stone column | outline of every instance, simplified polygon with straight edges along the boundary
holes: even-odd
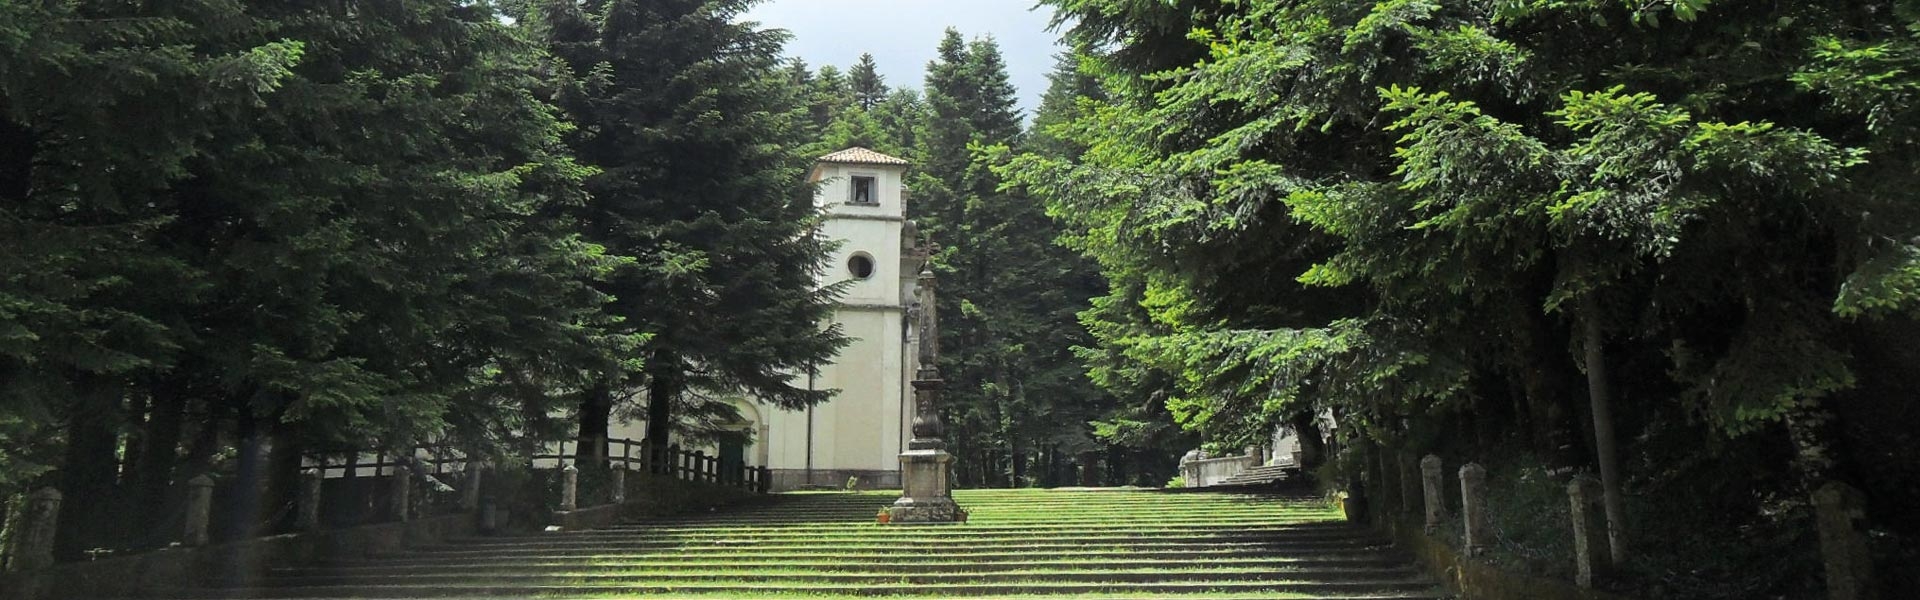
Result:
[[[1385,523],[1392,521],[1392,515],[1398,513],[1406,503],[1400,494],[1402,490],[1398,483],[1398,477],[1392,468],[1397,465],[1393,459],[1394,453],[1389,450],[1387,444],[1374,444],[1373,455],[1378,467],[1378,476],[1375,483],[1381,505],[1377,512],[1377,521]]]
[[[1398,456],[1398,470],[1400,478],[1401,496],[1404,500],[1401,509],[1402,515],[1412,515],[1419,514],[1422,501],[1422,497],[1419,484],[1419,468],[1417,460],[1411,453],[1402,452]]]
[[[1429,534],[1436,533],[1446,517],[1446,504],[1444,500],[1444,487],[1442,459],[1434,455],[1429,454],[1420,461],[1422,479],[1425,516],[1425,531]]]
[[[403,465],[396,464],[392,471],[390,512],[394,521],[403,522],[410,520],[411,514],[411,501],[410,494],[412,482],[410,469]]]
[[[48,567],[54,564],[53,547],[56,534],[58,517],[63,495],[55,488],[45,487],[31,494],[26,501],[22,517],[17,522],[22,528],[12,545],[16,554],[10,568],[15,571],[29,571]]]
[[[891,524],[964,522],[966,513],[952,500],[949,476],[953,456],[945,450],[944,429],[938,410],[944,383],[938,368],[938,324],[934,292],[935,278],[929,267],[923,269],[918,277],[913,313],[919,341],[918,369],[912,382],[915,403],[907,450],[900,454],[902,494],[888,510]]]
[[[464,466],[464,472],[461,506],[464,511],[477,511],[480,505],[481,493],[482,469],[479,462],[469,459]]]
[[[1587,474],[1579,474],[1570,481],[1568,488],[1576,564],[1576,583],[1583,588],[1592,588],[1605,577],[1610,565],[1611,555],[1603,505],[1603,490],[1600,482]]]
[[[612,504],[624,504],[626,497],[625,483],[626,469],[624,465],[618,465],[610,470],[610,484],[611,488],[610,499]]]
[[[307,469],[301,473],[301,488],[296,527],[303,531],[314,531],[320,529],[320,506],[322,495],[322,472],[318,469]]]
[[[1874,578],[1872,559],[1863,528],[1865,521],[1865,498],[1860,490],[1839,481],[1828,481],[1815,491],[1812,495],[1829,600],[1871,600],[1879,597]]]
[[[484,533],[493,533],[499,530],[500,522],[500,517],[497,502],[489,495],[481,503],[479,513],[479,530]]]
[[[209,529],[214,484],[213,479],[204,473],[189,480],[188,487],[187,513],[185,517],[183,544],[190,547],[204,546],[209,540]]]
[[[560,510],[564,512],[576,511],[577,507],[578,469],[573,465],[566,465],[562,470],[563,479],[561,493]]]
[[[1462,546],[1466,555],[1471,557],[1483,555],[1491,542],[1491,533],[1487,519],[1485,469],[1478,464],[1468,463],[1459,470],[1462,493],[1462,514],[1464,529]]]

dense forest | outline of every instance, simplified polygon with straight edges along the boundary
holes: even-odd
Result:
[[[985,150],[1008,189],[1041,199],[1068,230],[1067,243],[1098,261],[1110,288],[1083,317],[1098,342],[1084,351],[1093,379],[1119,397],[1161,396],[1178,421],[1224,451],[1258,439],[1279,423],[1321,429],[1342,451],[1320,473],[1339,486],[1373,449],[1485,464],[1497,496],[1512,501],[1504,545],[1520,555],[1552,552],[1530,541],[1529,513],[1565,512],[1567,476],[1590,470],[1603,481],[1612,536],[1647,597],[1798,597],[1820,578],[1809,492],[1835,481],[1864,491],[1868,535],[1888,574],[1910,591],[1920,555],[1920,460],[1915,459],[1920,363],[1920,209],[1914,186],[1920,55],[1920,5],[1910,2],[1457,2],[1442,0],[1294,2],[1047,0],[1097,90],[1044,132],[1077,154]]]
[[[827,321],[838,290],[814,283],[828,246],[805,174],[815,156],[857,145],[910,159],[908,213],[935,242],[949,437],[960,486],[1164,485],[1187,449],[1232,453],[1285,427],[1304,434],[1309,465],[1331,492],[1347,492],[1370,451],[1483,463],[1507,508],[1507,561],[1560,563],[1553,542],[1525,539],[1577,472],[1600,477],[1614,543],[1634,551],[1624,586],[1658,597],[1797,597],[1819,578],[1809,492],[1836,481],[1861,491],[1874,552],[1890,567],[1920,563],[1920,379],[1920,206],[1911,179],[1920,149],[1920,5],[1911,1],[1785,2],[1042,0],[1068,44],[1039,108],[1023,115],[996,41],[948,30],[920,82],[886,82],[873,59],[814,67],[784,54],[785,33],[742,20],[754,0],[553,0],[242,3],[0,0],[0,498],[51,485],[76,498],[61,514],[59,554],[156,546],[190,476],[216,472],[261,495],[229,530],[249,532],[286,516],[303,454],[442,443],[512,463],[548,440],[600,438],[623,415],[647,419],[651,443],[700,438],[734,414],[717,396],[734,393],[793,410],[832,400],[796,382],[847,342]],[[1920,587],[1911,569],[1881,568],[1893,586]]]
[[[1074,314],[1104,287],[1091,263],[1052,242],[1060,231],[1037,201],[1001,191],[998,176],[971,161],[973,146],[1024,143],[1025,126],[996,43],[949,31],[921,89],[885,85],[870,57],[844,71],[783,56],[786,33],[743,21],[746,0],[455,3],[424,0],[264,5],[197,0],[161,3],[0,3],[0,362],[0,494],[16,509],[25,491],[52,486],[77,499],[62,511],[57,555],[166,545],[177,521],[187,479],[209,472],[245,507],[217,529],[232,537],[286,522],[305,454],[397,450],[431,442],[514,465],[557,439],[603,440],[616,418],[645,418],[651,444],[701,440],[738,415],[718,397],[741,394],[786,410],[831,401],[831,392],[796,384],[847,341],[825,323],[839,290],[815,284],[829,242],[811,234],[821,217],[805,175],[815,156],[860,144],[914,159],[915,216],[944,247],[936,263],[945,281],[954,390],[949,411],[968,486],[1042,485],[1102,479],[1165,482],[1174,454],[1100,442],[1092,425],[1113,397],[1093,387],[1071,352],[1090,343]],[[602,442],[573,449],[582,460],[609,452]]]

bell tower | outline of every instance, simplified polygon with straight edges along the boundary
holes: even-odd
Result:
[[[804,485],[841,485],[856,477],[863,488],[896,488],[901,485],[899,455],[904,450],[911,412],[909,384],[916,361],[907,346],[909,332],[907,315],[919,269],[923,262],[905,216],[905,175],[909,162],[857,146],[820,157],[809,177],[816,185],[816,202],[826,213],[819,235],[838,243],[819,272],[819,285],[844,285],[833,319],[851,342],[807,384],[813,389],[838,389],[832,400],[803,412],[770,411],[765,443],[776,489],[790,489]]]

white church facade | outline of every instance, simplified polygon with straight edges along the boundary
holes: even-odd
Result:
[[[900,485],[899,457],[910,434],[913,407],[910,381],[916,365],[917,332],[907,326],[917,278],[926,254],[905,215],[907,161],[863,148],[851,148],[820,157],[809,175],[825,218],[819,234],[838,243],[820,272],[820,285],[845,284],[832,320],[850,340],[831,363],[819,366],[819,373],[803,382],[809,388],[838,390],[831,400],[806,411],[788,411],[745,398],[734,402],[746,421],[738,427],[752,434],[752,445],[707,449],[729,463],[771,467],[775,492],[810,486],[842,487],[853,477],[859,487],[897,489]],[[637,439],[644,435],[644,422],[615,423],[611,437]]]

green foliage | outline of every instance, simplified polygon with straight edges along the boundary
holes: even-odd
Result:
[[[1859,365],[1890,360],[1863,332],[1911,321],[1920,215],[1912,202],[1914,60],[1920,14],[1891,4],[1522,2],[1491,5],[1444,1],[1237,3],[1056,0],[1068,37],[1107,92],[1046,131],[1082,153],[1074,161],[1037,153],[1009,157],[995,172],[1046,203],[1074,248],[1097,260],[1115,290],[1083,317],[1099,345],[1081,352],[1096,383],[1117,392],[1151,384],[1181,424],[1220,444],[1243,440],[1299,413],[1331,415],[1350,438],[1472,438],[1480,449],[1528,446],[1556,466],[1579,464],[1584,449],[1561,442],[1581,399],[1586,324],[1595,324],[1622,406],[1615,408],[1630,465],[1660,465],[1636,437],[1655,413],[1677,418],[1716,440],[1781,433],[1783,422],[1820,407],[1894,401],[1861,394],[1884,376]],[[1655,485],[1664,474],[1637,472],[1635,485]],[[1749,497],[1747,519],[1773,520]]]
[[[634,261],[598,288],[615,299],[609,311],[628,332],[649,335],[645,366],[626,365],[597,372],[598,389],[583,399],[582,412],[598,412],[597,427],[583,424],[582,435],[603,435],[612,389],[647,388],[649,439],[663,447],[678,403],[724,393],[742,393],[787,410],[804,408],[826,400],[832,391],[806,389],[794,379],[830,358],[845,341],[837,330],[822,331],[816,326],[828,316],[838,289],[813,287],[826,245],[809,234],[818,221],[804,176],[811,157],[802,152],[808,116],[815,127],[828,127],[852,97],[837,69],[823,68],[812,78],[802,63],[782,70],[778,54],[784,35],[734,21],[751,2],[686,0],[671,2],[615,2],[584,8],[570,1],[538,4],[526,27],[558,57],[554,100],[578,126],[567,141],[578,161],[601,171],[586,181],[592,199],[573,212],[593,243]]]

